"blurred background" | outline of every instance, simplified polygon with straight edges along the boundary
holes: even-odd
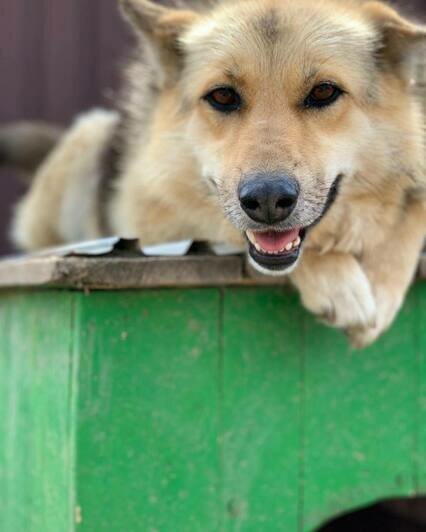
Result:
[[[113,105],[113,92],[118,86],[118,73],[121,61],[125,59],[127,50],[132,41],[131,33],[121,19],[117,7],[117,0],[0,0],[1,9],[0,28],[0,124],[20,119],[40,119],[67,125],[76,114],[94,106]],[[11,248],[7,233],[12,208],[25,188],[10,172],[2,171],[0,175],[0,254],[10,252]]]
[[[23,119],[40,119],[67,125],[76,114],[94,106],[114,106],[114,91],[118,85],[120,64],[125,58],[132,39],[126,25],[122,22],[117,9],[117,0],[0,0],[1,13],[0,24],[0,124]],[[7,234],[9,222],[13,206],[24,190],[23,185],[9,171],[0,173],[0,255],[12,250]],[[415,17],[426,18],[426,0],[401,0],[400,4],[407,14]]]

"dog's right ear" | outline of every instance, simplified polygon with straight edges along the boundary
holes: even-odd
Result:
[[[183,10],[170,8],[156,4],[149,0],[119,0],[121,8],[126,18],[137,32],[143,36],[154,58],[160,63],[168,77],[174,77],[181,61],[182,51],[180,43],[180,38],[185,31],[198,19],[198,15],[194,12],[190,10]]]
[[[379,32],[380,40],[379,44],[378,57],[392,67],[394,71],[399,73],[402,77],[406,77],[406,70],[415,54],[419,53],[426,44],[426,26],[415,23],[408,20],[402,16],[395,10],[383,2],[371,0],[366,2],[362,8]]]

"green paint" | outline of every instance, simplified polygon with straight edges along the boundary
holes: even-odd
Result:
[[[0,531],[5,532],[55,532],[72,530],[74,505],[74,467],[73,450],[75,442],[75,418],[71,418],[70,402],[73,392],[71,388],[72,362],[72,341],[73,297],[66,293],[53,296],[47,293],[36,293],[25,295],[1,293],[0,298]]]
[[[342,335],[321,325],[302,310],[294,293],[274,287],[81,293],[68,291],[0,292],[0,531],[5,532],[155,532],[277,531],[310,532],[333,515],[387,497],[426,493],[426,319],[426,284],[417,283],[393,329],[374,346],[362,352],[349,350]]]
[[[352,501],[352,505],[359,506],[382,498],[415,495],[418,466],[415,462],[419,417],[418,405],[419,395],[419,345],[418,341],[419,317],[416,311],[419,292],[423,294],[424,306],[426,302],[426,285],[418,285],[417,290],[403,310],[392,330],[373,346],[361,352],[345,349],[345,339],[337,339],[324,328],[308,320],[306,335],[316,341],[307,342],[305,353],[305,387],[304,524],[308,529],[347,507],[346,501]],[[423,334],[423,350],[426,345]]]
[[[278,289],[267,289],[254,288],[226,290],[224,300],[223,329],[224,359],[223,370],[222,456],[224,481],[223,509],[227,510],[225,530],[264,532],[280,530],[297,530],[299,505],[299,470],[301,402],[300,373],[300,357],[303,347],[303,329],[296,324],[303,323],[303,314],[294,294]],[[233,511],[233,505],[238,505],[239,511]]]
[[[80,365],[79,432],[80,441],[79,452],[78,503],[82,506],[84,531],[99,531],[202,530],[207,522],[213,531],[218,529],[220,516],[219,486],[220,472],[217,448],[219,384],[218,380],[219,354],[218,328],[219,324],[219,293],[213,290],[197,291],[121,293],[97,293],[87,298],[82,307],[81,322],[83,327]]]

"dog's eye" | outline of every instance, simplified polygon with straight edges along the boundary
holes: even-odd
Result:
[[[314,87],[304,102],[304,106],[307,108],[320,108],[331,105],[333,103],[344,93],[339,87],[334,84],[330,82],[324,82]]]
[[[221,112],[225,113],[229,113],[235,111],[239,109],[241,105],[241,97],[233,88],[229,87],[221,87],[214,90],[207,94],[204,98],[213,108]]]

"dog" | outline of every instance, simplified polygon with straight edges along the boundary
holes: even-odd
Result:
[[[426,39],[426,28],[408,20],[384,2],[353,0],[226,0],[184,9],[165,7],[146,0],[120,0],[121,9],[135,31],[137,48],[124,74],[123,88],[116,111],[95,110],[79,117],[68,131],[43,136],[45,149],[36,151],[33,167],[41,162],[29,191],[17,207],[12,230],[13,239],[21,249],[29,250],[112,234],[139,239],[144,245],[187,238],[231,243],[245,248],[252,266],[266,275],[287,275],[299,291],[305,307],[332,326],[344,330],[355,347],[367,346],[390,326],[400,307],[415,272],[425,235],[425,168],[423,119],[420,104],[411,86],[413,61]],[[28,144],[41,144],[36,130],[13,137],[13,130],[0,132],[0,156],[4,164],[11,162],[19,166],[19,153],[28,153]]]

